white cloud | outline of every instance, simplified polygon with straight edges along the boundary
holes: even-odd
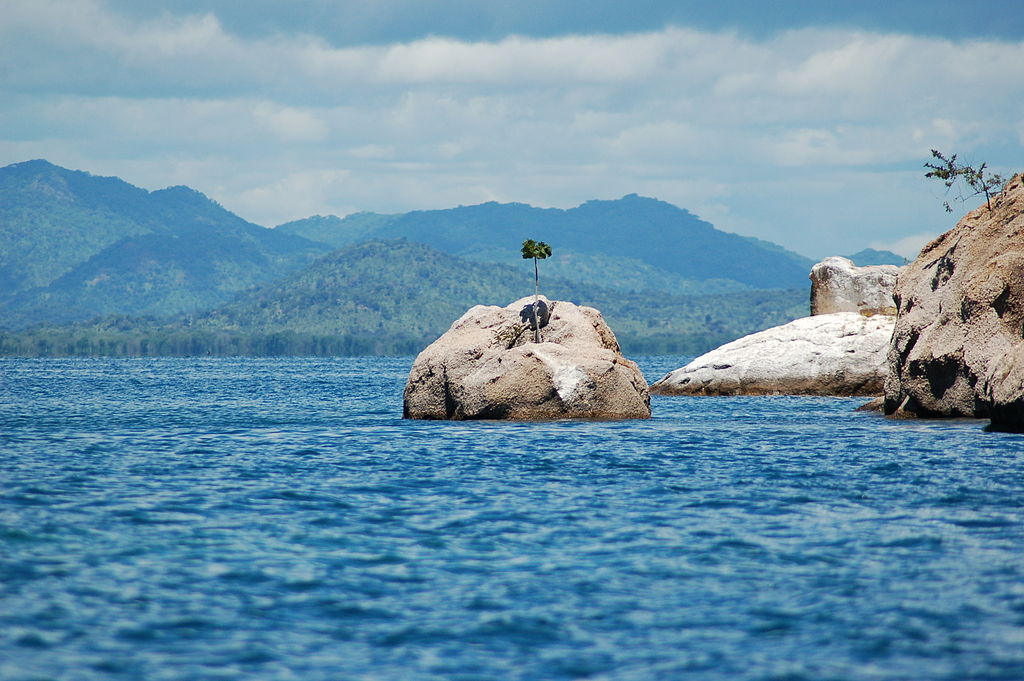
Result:
[[[838,45],[811,53],[790,67],[782,70],[776,74],[775,83],[782,92],[793,95],[809,93],[816,95],[828,94],[869,96],[880,84],[893,81],[894,72],[899,72],[904,64],[916,65],[919,61],[913,58],[913,49],[921,49],[920,41],[907,36],[855,35],[846,36]]]
[[[396,152],[395,147],[387,145],[369,144],[351,148],[347,150],[349,155],[354,158],[361,159],[376,159],[383,160],[395,158]]]
[[[292,141],[299,142],[324,140],[328,133],[328,127],[319,117],[316,112],[262,102],[253,107],[252,111],[253,117],[267,128],[270,132],[283,141]]]
[[[590,198],[610,198],[636,191],[676,202],[727,227],[767,238],[808,254],[857,251],[866,243],[893,243],[941,228],[945,217],[930,210],[941,206],[919,171],[931,148],[984,150],[1014,164],[1024,153],[1024,42],[955,41],[907,35],[807,28],[756,40],[730,32],[703,32],[683,27],[627,35],[511,36],[488,43],[429,37],[401,44],[336,48],[319,36],[295,33],[248,39],[229,33],[214,14],[174,15],[141,22],[114,13],[98,0],[5,0],[0,30],[0,164],[49,155],[92,171],[113,173],[150,188],[176,183],[191,184],[254,221],[269,225],[305,214],[370,209],[390,212],[497,199],[565,207]]]
[[[265,221],[266,226],[273,226],[290,220],[326,212],[324,208],[335,203],[332,197],[345,194],[344,187],[351,178],[351,173],[344,170],[311,170],[293,172],[283,176],[275,177],[251,178],[259,184],[234,192],[224,191],[229,195],[233,209],[242,214],[272,216],[271,221]]]

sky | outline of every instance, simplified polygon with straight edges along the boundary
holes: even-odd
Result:
[[[958,216],[980,203],[976,197],[947,215],[943,184],[923,178],[933,148],[1008,175],[1024,169],[1024,2],[989,0],[984,4],[942,0],[834,1],[544,0],[178,0],[0,0],[0,165],[38,158],[98,175],[113,175],[150,190],[181,184],[198,189],[240,216],[267,227],[316,214],[391,213],[500,201],[561,208],[636,193],[674,203],[727,231],[766,239],[813,258],[883,247],[912,258],[923,244],[952,226]]]

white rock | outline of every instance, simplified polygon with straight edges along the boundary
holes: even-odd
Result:
[[[858,267],[847,258],[835,256],[827,258],[813,266],[809,276],[812,282],[811,301],[811,315],[817,315],[841,312],[859,312],[873,314],[895,314],[897,309],[892,295],[900,268],[893,265],[882,265]]]
[[[887,365],[886,359],[895,319],[887,315],[866,316],[854,311],[807,317],[733,341],[697,358],[685,366],[666,375],[651,386],[651,393],[685,395],[873,395],[882,393]]]

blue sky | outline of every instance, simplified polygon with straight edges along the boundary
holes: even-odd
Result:
[[[1007,174],[1024,168],[1024,6],[1019,1],[961,2],[685,2],[390,0],[294,1],[0,0],[0,165],[35,158],[123,179],[150,189],[187,183],[253,222],[269,226],[314,214],[441,208],[492,200],[560,207],[637,192],[683,206],[723,229],[773,241],[814,258],[879,246],[912,256],[925,241],[952,226],[942,207],[943,188],[925,181],[921,167],[933,147],[990,165]]]

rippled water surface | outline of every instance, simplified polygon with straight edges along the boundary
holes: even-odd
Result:
[[[981,421],[895,422],[853,411],[859,400],[806,398],[653,398],[654,419],[634,422],[448,423],[401,421],[401,392],[411,359],[1,360],[0,369],[0,680],[99,679],[411,680],[426,679],[667,679],[734,680],[1024,679],[1024,436],[984,432]],[[677,357],[642,360],[649,381],[682,363]]]

